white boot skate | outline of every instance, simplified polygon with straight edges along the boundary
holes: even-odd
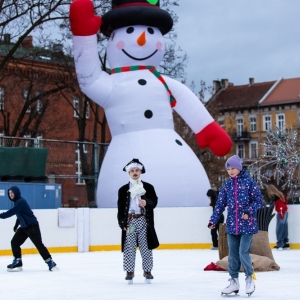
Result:
[[[237,278],[231,278],[227,280],[231,283],[228,286],[221,291],[221,295],[228,295],[232,293],[233,293],[237,294],[239,291],[239,287],[240,287],[239,283],[239,279]]]
[[[245,280],[246,282],[246,294],[248,294],[248,296],[252,296],[251,295],[255,290],[255,285],[254,280],[252,276],[246,276]]]

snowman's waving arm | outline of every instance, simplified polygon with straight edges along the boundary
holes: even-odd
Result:
[[[209,147],[210,149],[215,155],[222,156],[226,155],[231,150],[232,142],[229,136],[223,128],[215,121],[201,102],[191,90],[184,85],[177,81],[167,77],[164,78],[177,102],[174,109],[185,121],[196,135],[197,142],[201,148]]]
[[[111,87],[112,81],[109,75],[101,70],[101,64],[99,58],[97,43],[97,37],[96,35],[101,25],[102,21],[100,17],[94,15],[94,11],[93,2],[90,0],[74,0],[70,7],[70,20],[71,30],[74,36],[73,37],[74,57],[77,77],[81,90],[91,99],[102,106],[109,95],[111,91]]]

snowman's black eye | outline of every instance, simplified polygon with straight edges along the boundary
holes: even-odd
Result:
[[[154,34],[154,32],[153,28],[150,27],[147,29],[150,34]]]
[[[134,28],[132,27],[128,27],[126,31],[129,35],[130,34],[134,31]]]

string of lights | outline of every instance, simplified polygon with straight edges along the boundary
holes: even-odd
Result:
[[[248,166],[248,169],[250,173],[256,180],[262,189],[271,180],[275,181],[277,185],[283,190],[287,188],[292,199],[297,193],[297,188],[300,183],[300,169],[299,140],[298,130],[291,128],[284,132],[277,129],[276,131],[269,131],[266,136],[264,141],[261,145],[263,148],[263,153],[256,162]]]

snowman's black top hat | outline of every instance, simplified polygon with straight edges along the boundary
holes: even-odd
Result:
[[[103,21],[100,29],[103,34],[109,37],[113,30],[127,26],[142,25],[154,27],[158,27],[163,35],[169,32],[172,28],[173,24],[173,20],[171,16],[167,11],[160,9],[159,0],[112,0],[112,9],[103,15],[102,20]]]

